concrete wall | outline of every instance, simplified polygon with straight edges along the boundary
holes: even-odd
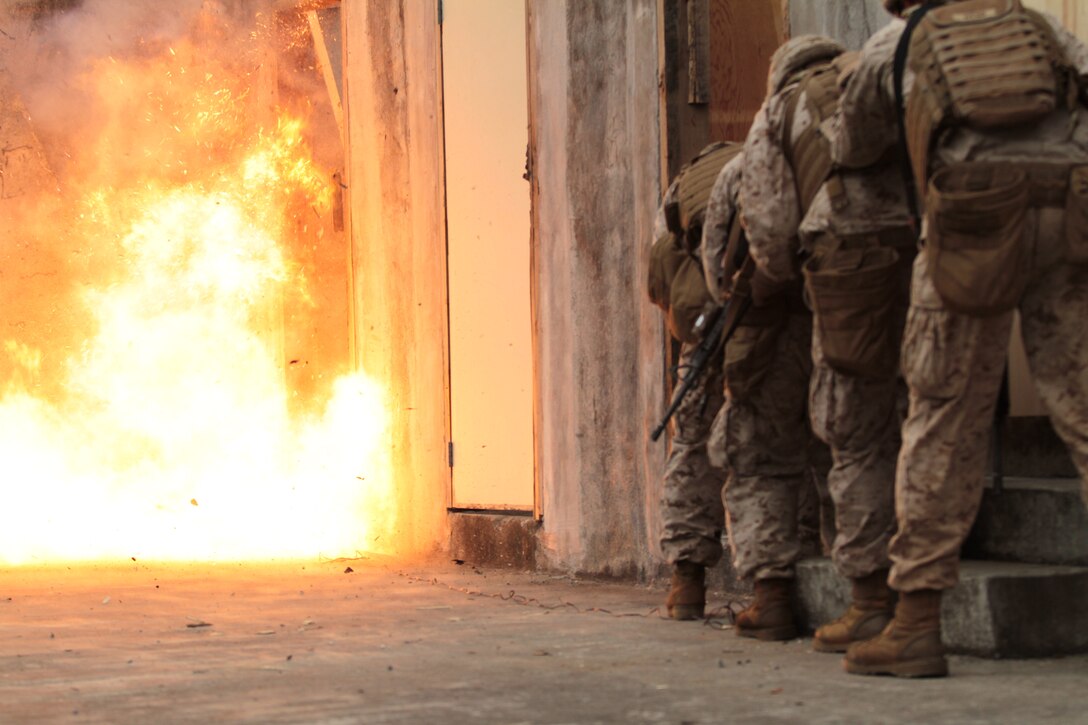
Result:
[[[795,36],[807,34],[825,35],[837,39],[850,49],[859,49],[871,34],[890,21],[891,17],[883,8],[882,0],[789,0],[790,35]]]
[[[529,1],[529,77],[533,219],[534,331],[536,398],[536,451],[542,518],[536,560],[546,568],[620,575],[639,574],[657,566],[656,541],[664,442],[649,444],[647,433],[664,406],[664,334],[658,312],[644,299],[645,249],[660,191],[660,155],[656,0]],[[390,390],[394,419],[390,445],[402,500],[399,535],[412,552],[446,545],[449,474],[444,451],[448,432],[447,334],[439,44],[434,2],[345,0],[342,7],[345,60],[344,84],[357,361]]]
[[[442,196],[440,98],[436,3],[413,0],[344,0],[342,7],[349,224],[352,243],[357,364],[387,388],[392,418],[388,441],[399,499],[397,538],[404,552],[429,552],[445,544],[449,468],[446,456],[448,406],[444,212]]]
[[[538,407],[537,452],[544,518],[537,560],[547,567],[617,575],[638,574],[658,565],[656,549],[664,442],[649,444],[647,433],[663,405],[663,332],[657,310],[648,304],[644,290],[645,262],[641,254],[649,238],[660,189],[660,151],[657,70],[657,0],[582,0],[562,3],[549,0],[530,0],[530,100],[532,139]]]
[[[659,89],[659,0],[528,0],[529,84],[533,234],[534,343],[536,399],[535,443],[542,518],[535,558],[540,566],[568,571],[639,576],[658,572],[661,482],[667,443],[650,444],[647,434],[665,406],[665,336],[658,311],[645,300],[645,257],[662,181],[662,130]],[[415,551],[445,545],[449,474],[444,455],[448,426],[440,69],[434,6],[412,0],[344,0],[345,95],[358,361],[391,389],[394,403],[393,459],[403,497],[401,534]],[[887,19],[876,0],[864,4],[790,2],[791,32],[827,32],[855,46]]]
[[[545,567],[609,574],[654,574],[662,563],[657,543],[665,443],[650,444],[647,434],[664,406],[664,337],[658,311],[647,303],[644,292],[645,262],[640,252],[647,242],[661,185],[662,165],[671,161],[661,149],[685,146],[672,137],[666,145],[661,132],[682,134],[686,130],[661,123],[658,83],[659,3],[653,0],[554,2],[550,0],[530,0],[530,95],[533,172],[535,309],[538,400],[537,457],[544,520],[536,560]],[[889,19],[879,0],[822,2],[794,0],[788,6],[791,33],[827,33],[855,48]],[[709,139],[687,139],[697,149]]]

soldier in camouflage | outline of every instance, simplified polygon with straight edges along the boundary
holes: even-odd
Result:
[[[933,147],[928,163],[914,165],[932,183],[916,192],[926,205],[923,250],[916,259],[902,352],[902,368],[911,393],[896,477],[897,532],[890,544],[890,585],[900,593],[893,620],[878,637],[850,646],[844,664],[850,673],[940,677],[948,672],[940,637],[941,592],[957,584],[959,550],[977,514],[983,487],[985,455],[1015,309],[1022,314],[1024,340],[1036,386],[1057,430],[1070,449],[1083,481],[1088,482],[1088,358],[1084,322],[1088,315],[1088,227],[1083,216],[1088,188],[1075,183],[1079,165],[1088,164],[1088,116],[1077,96],[1079,82],[1073,77],[1051,111],[1031,122],[997,127],[952,121],[934,139],[922,134],[910,147],[912,162]],[[907,24],[899,18],[868,41],[842,98],[840,126],[832,153],[839,164],[851,168],[869,168],[891,151],[899,132],[894,71],[896,50]],[[1058,50],[1057,72],[1068,67],[1076,77],[1088,73],[1088,50],[1048,14],[1029,15],[1007,0],[960,0],[948,4],[943,19],[951,24],[974,17],[975,33],[1014,14],[1043,41],[1033,46]],[[946,202],[937,189],[966,163],[998,162],[974,167],[971,178],[1016,179],[1015,193],[1000,201],[1024,205],[1007,217],[1014,225],[1006,235],[1005,214],[989,213],[968,226],[952,227],[938,213]],[[942,276],[948,260],[938,256],[954,232],[975,235],[973,247],[1007,238],[1020,257],[971,282],[966,295],[956,296]],[[987,309],[970,307],[974,298],[981,303],[989,276],[1023,275],[998,291],[1013,290],[1011,301]],[[902,84],[909,119],[930,120],[933,114],[910,115],[909,110],[933,93],[929,78],[919,82],[908,66]],[[889,11],[902,15],[920,12],[910,0],[885,0]],[[968,189],[972,197],[1000,190],[996,183]],[[1014,49],[1002,53],[995,64],[1015,63]],[[1035,174],[1044,174],[1048,184],[1035,184]]]
[[[724,513],[720,495],[724,472],[709,462],[707,447],[711,426],[723,402],[721,355],[711,361],[703,375],[673,415],[671,445],[665,468],[662,508],[663,527],[660,542],[662,552],[673,570],[666,606],[669,617],[679,620],[698,619],[705,614],[705,571],[719,562],[723,551],[722,540]],[[665,209],[677,201],[679,178],[671,184],[664,197],[655,222],[655,240],[670,234],[667,227]],[[678,368],[685,370],[698,344],[682,342]]]
[[[838,573],[852,581],[852,604],[840,618],[816,630],[813,648],[828,652],[844,652],[850,643],[878,635],[891,618],[893,602],[888,585],[888,542],[894,530],[894,476],[901,422],[906,406],[906,388],[898,374],[898,346],[906,314],[914,242],[898,167],[885,162],[860,170],[832,172],[827,130],[812,138],[810,128],[832,126],[835,117],[821,118],[821,104],[811,96],[827,94],[829,112],[857,54],[838,54],[822,80],[806,70],[806,55],[825,47],[829,56],[842,49],[821,38],[794,40],[799,60],[783,62],[779,90],[768,99],[747,149],[746,172],[767,183],[754,185],[745,198],[753,247],[765,273],[781,278],[796,278],[798,251],[811,258],[806,267],[808,299],[815,312],[811,351],[813,370],[809,392],[809,416],[814,433],[831,448],[833,462],[826,481],[833,505],[836,537],[830,553]],[[874,359],[842,354],[843,323],[834,314],[862,323],[849,328],[851,335],[881,340],[884,353]],[[824,301],[823,287],[831,286],[833,295]],[[799,177],[816,174],[805,182]]]
[[[725,350],[726,401],[711,439],[712,461],[719,454],[728,473],[724,494],[728,529],[738,575],[754,580],[755,597],[751,605],[736,617],[738,635],[770,640],[796,637],[797,629],[791,602],[795,564],[802,554],[798,517],[806,486],[813,485],[813,472],[820,491],[826,491],[827,449],[812,437],[805,408],[811,371],[811,316],[803,303],[800,281],[791,269],[783,275],[778,271],[792,266],[791,252],[780,253],[766,245],[765,225],[777,221],[766,218],[766,197],[780,192],[782,180],[770,177],[759,162],[765,137],[772,133],[774,94],[758,113],[745,145],[744,165],[737,192],[735,181],[721,177],[712,196],[704,232],[704,267],[713,293],[715,284],[710,273],[723,269],[723,262],[706,258],[723,246],[706,236],[719,227],[723,212],[735,214],[739,196],[752,256],[759,265],[750,282],[754,304]],[[790,42],[772,58],[771,85],[773,90],[794,65],[824,60],[840,53],[841,48],[827,40],[808,37]],[[734,262],[727,253],[724,264]]]

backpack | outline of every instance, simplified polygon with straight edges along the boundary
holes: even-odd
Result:
[[[1071,111],[1083,105],[1084,93],[1079,75],[1065,55],[1051,25],[1041,13],[1024,8],[1020,0],[955,0],[927,3],[910,16],[894,56],[894,83],[899,116],[901,153],[908,196],[916,222],[920,216],[918,199],[925,199],[927,267],[937,293],[949,308],[964,314],[985,317],[1003,313],[1016,307],[1027,285],[1031,248],[1024,240],[1028,209],[1033,206],[1067,206],[1066,234],[1069,241],[1084,237],[1084,228],[1073,213],[1084,203],[1075,193],[1073,164],[965,161],[944,166],[930,175],[930,153],[941,132],[966,126],[983,131],[1029,126],[1064,108]],[[908,62],[916,77],[910,96],[904,103],[904,76]]]
[[[896,57],[896,90],[902,98],[902,75],[909,51],[909,65],[916,76],[910,98],[906,100],[903,132],[919,199],[925,196],[931,148],[939,132],[948,127],[965,126],[987,131],[1037,122],[1062,107],[1072,109],[1080,102],[1080,75],[1065,56],[1048,21],[1040,13],[1023,7],[1021,0],[956,0],[924,6],[911,17]]]
[[[701,337],[694,323],[715,303],[707,289],[699,254],[703,222],[714,184],[721,169],[744,149],[740,143],[713,143],[706,147],[679,172],[675,180],[675,197],[663,207],[668,230],[652,244],[648,276],[648,293],[651,301],[664,311],[669,332],[681,342],[696,343]]]

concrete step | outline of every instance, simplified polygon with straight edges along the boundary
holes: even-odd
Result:
[[[942,605],[942,636],[949,651],[988,657],[1023,657],[1052,656],[1088,652],[1088,568],[989,561],[965,561],[961,563],[960,584],[945,595]],[[799,616],[803,625],[812,630],[840,615],[849,604],[849,582],[837,575],[829,559],[806,559],[797,566]]]
[[[964,547],[964,556],[970,558],[1050,564],[1088,566],[1088,512],[1081,499],[1079,479],[1063,478],[1005,478],[1003,490],[999,493],[990,488],[985,490],[976,523]]]

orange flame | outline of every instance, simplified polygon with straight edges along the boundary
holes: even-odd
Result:
[[[333,192],[331,173],[314,162],[303,115],[280,112],[273,129],[255,129],[249,89],[252,79],[187,42],[147,58],[101,60],[81,79],[95,101],[96,133],[71,160],[64,183],[76,200],[53,218],[71,222],[23,233],[64,235],[83,306],[78,347],[51,345],[43,350],[17,337],[1,341],[0,452],[7,482],[0,512],[0,561],[9,564],[132,557],[162,560],[227,560],[350,555],[390,549],[395,507],[385,440],[388,423],[384,392],[360,373],[342,376],[313,405],[295,405],[284,370],[285,300],[313,305],[308,267],[292,249],[321,244]],[[54,391],[43,381],[43,360],[65,354],[62,379]]]

